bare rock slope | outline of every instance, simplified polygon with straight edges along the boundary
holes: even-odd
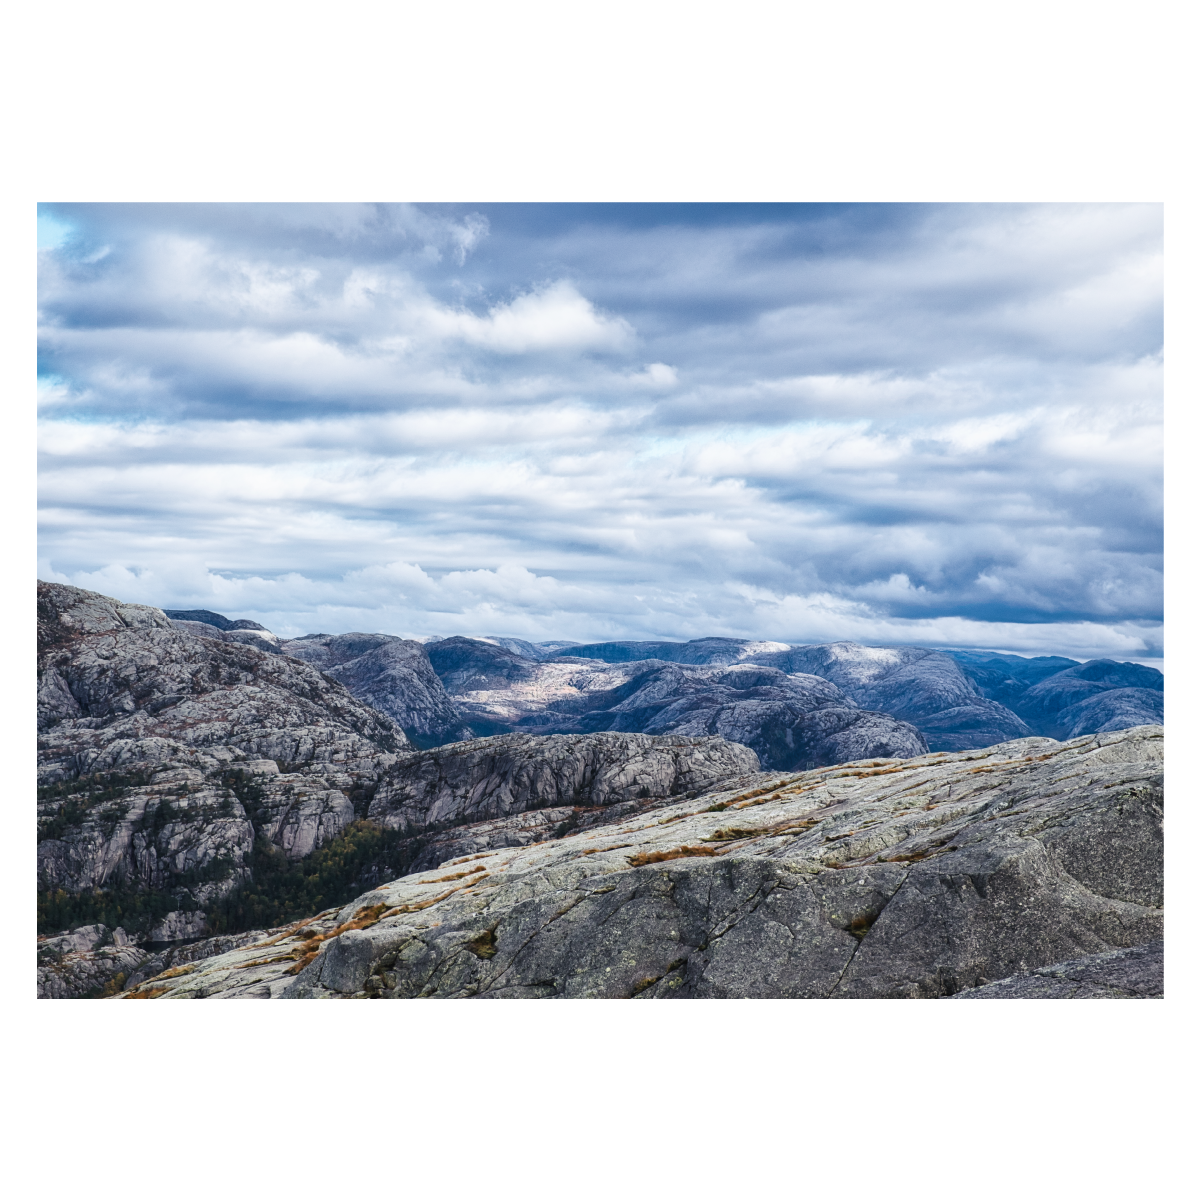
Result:
[[[277,997],[632,997],[933,998],[950,996],[1088,957],[1151,944],[1162,935],[1162,728],[1148,726],[1064,742],[1028,737],[983,750],[866,761],[802,773],[754,772],[682,800],[549,841],[473,855],[381,885],[341,907],[272,931],[252,944],[164,971],[125,994],[132,998]]]
[[[1144,999],[1163,998],[1164,946],[1160,939],[1142,946],[1105,952],[1053,965],[958,993],[953,999]]]
[[[39,902],[48,913],[73,911],[70,897],[95,893],[125,910],[137,906],[144,923],[167,915],[163,907],[194,911],[248,882],[252,850],[263,842],[293,860],[341,834],[355,820],[354,797],[365,795],[379,774],[410,746],[391,719],[353,698],[341,685],[298,660],[180,630],[160,611],[62,585],[39,583],[39,748],[38,848]]]

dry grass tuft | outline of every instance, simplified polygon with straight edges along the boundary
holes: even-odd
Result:
[[[415,881],[422,884],[432,884],[442,882],[454,881],[485,871],[484,866],[474,868],[470,871],[455,873],[429,880]]]
[[[709,857],[718,855],[719,851],[703,846],[682,846],[672,850],[660,852],[646,853],[641,853],[626,857],[631,866],[638,867],[688,857]]]
[[[171,968],[154,977],[147,982],[153,982],[180,977],[193,973],[197,968],[197,964],[189,964]]]
[[[716,830],[709,836],[700,840],[706,842],[733,841],[755,836],[765,831],[761,829],[736,827],[724,827]]]
[[[482,959],[492,959],[497,952],[497,944],[494,930],[486,930],[467,943],[466,948],[473,954]]]

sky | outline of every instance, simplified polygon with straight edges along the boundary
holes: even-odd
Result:
[[[990,649],[1159,663],[1162,652],[1162,206],[1154,204],[464,205],[43,205],[39,207],[40,577],[163,608],[205,608],[258,621],[281,635],[359,630],[407,635],[499,634],[538,641],[721,636]]]

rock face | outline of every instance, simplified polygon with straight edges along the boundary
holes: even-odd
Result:
[[[334,636],[318,634],[282,642],[282,652],[311,664],[343,685],[358,699],[395,720],[413,745],[420,749],[471,738],[473,734],[454,705],[433,668],[422,644],[388,635],[352,633]]]
[[[958,993],[953,999],[1123,999],[1162,998],[1164,986],[1164,943],[1160,940],[1130,949],[1110,951],[1048,966],[1024,975],[1019,975]]]
[[[546,732],[640,732],[654,735],[719,736],[751,747],[765,766],[785,768],[832,763],[865,756],[908,756],[926,751],[925,739],[913,725],[880,712],[865,711],[827,680],[744,663],[718,668],[641,659],[613,664],[557,654],[541,664],[496,645],[455,637],[430,647],[430,660],[454,700],[481,736],[519,730]]]
[[[410,748],[400,728],[307,663],[178,629],[162,612],[66,586],[39,583],[39,607],[39,889],[53,913],[72,896],[101,890],[113,894],[113,905],[137,908],[143,925],[200,910],[250,881],[252,851],[268,844],[287,861],[303,857],[340,834],[355,818],[354,797],[365,797],[382,771]]]
[[[71,934],[38,939],[38,998],[53,999],[106,998],[165,971],[173,970],[176,975],[186,974],[191,968],[184,966],[262,939],[264,931],[176,943],[165,947],[132,944],[122,929],[111,930],[102,924],[79,928]]]
[[[705,789],[720,780],[758,770],[759,762],[753,751],[720,738],[652,737],[636,734],[602,733],[589,735],[536,737],[516,734],[443,747],[401,759],[383,775],[368,814],[382,825],[409,833],[507,817],[531,810],[560,807],[604,807],[632,800],[674,796]]]
[[[1059,743],[1036,736],[977,751],[874,760],[797,774],[764,771],[729,780],[698,796],[550,841],[474,855],[379,886],[343,907],[276,930],[247,946],[200,960],[185,975],[169,970],[125,994],[142,998],[267,997],[938,998],[1026,976],[1083,987],[1091,978],[1076,960],[1153,943],[1162,932],[1162,729],[1150,726]]]
[[[103,925],[89,925],[56,937],[38,939],[38,998],[64,999],[103,994],[106,984],[109,996],[122,989],[149,956],[129,941],[122,929],[112,930]]]

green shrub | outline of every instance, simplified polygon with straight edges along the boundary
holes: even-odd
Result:
[[[146,770],[124,772],[100,772],[75,779],[37,787],[37,798],[39,807],[61,800],[62,802],[49,818],[39,818],[38,842],[62,838],[70,829],[81,827],[92,810],[110,801],[122,798],[133,788],[147,785],[152,780],[153,772]],[[111,836],[112,831],[128,810],[127,806],[117,806],[104,814],[102,822],[106,836]]]
[[[206,906],[212,933],[234,932],[283,924],[345,903],[378,882],[400,876],[419,851],[401,832],[386,829],[366,819],[353,822],[343,833],[298,862],[289,861],[281,849],[260,838],[256,841],[251,864],[254,879],[227,897]]]

